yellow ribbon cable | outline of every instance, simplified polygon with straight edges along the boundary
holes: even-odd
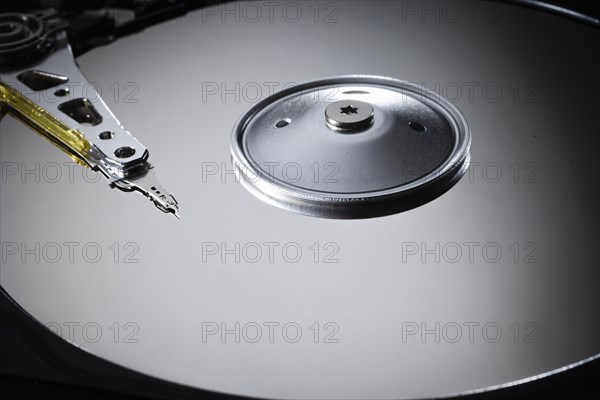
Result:
[[[90,143],[79,130],[74,130],[16,90],[0,82],[0,106],[6,106],[9,113],[28,125],[41,135],[68,155],[76,162],[83,166],[89,166],[85,159],[85,155],[89,153],[91,147]]]

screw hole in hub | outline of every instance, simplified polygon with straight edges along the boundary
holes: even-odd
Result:
[[[426,127],[423,125],[417,122],[410,122],[409,125],[410,128],[415,131],[421,133],[426,131]]]
[[[291,123],[291,120],[288,118],[278,121],[275,125],[275,127],[280,128],[281,128],[285,127]]]

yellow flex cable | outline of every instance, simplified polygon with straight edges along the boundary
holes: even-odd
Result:
[[[10,113],[31,127],[37,132],[68,155],[75,161],[83,166],[89,166],[85,159],[84,155],[88,154],[91,147],[90,143],[80,131],[72,129],[48,112],[33,102],[16,90],[0,82],[0,106],[5,105]]]

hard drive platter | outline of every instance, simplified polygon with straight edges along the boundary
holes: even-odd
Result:
[[[310,399],[388,399],[434,397],[475,391],[528,379],[595,356],[600,350],[599,252],[599,123],[598,28],[561,16],[502,2],[325,1],[232,2],[203,8],[86,52],[75,60],[89,83],[69,82],[68,88],[87,92],[97,109],[103,103],[148,150],[160,180],[176,200],[181,220],[161,214],[137,196],[108,189],[101,172],[82,167],[12,117],[0,122],[0,185],[1,286],[13,300],[55,334],[94,355],[143,374],[195,388],[259,398]],[[320,213],[323,193],[355,198],[413,180],[432,169],[421,161],[443,145],[457,149],[460,123],[450,126],[450,108],[463,117],[471,139],[451,184],[423,201],[363,214],[349,204],[342,214]],[[325,85],[322,79],[365,76],[362,86],[384,77],[423,89],[404,103],[391,99],[396,114],[378,114],[389,93],[364,95],[336,80]],[[271,167],[271,176],[252,177],[231,146],[241,128],[258,129],[245,145],[251,160]],[[261,117],[276,111],[266,127],[238,124],[256,107]],[[366,104],[374,109],[349,131],[336,129]],[[273,190],[294,186],[294,197],[265,196],[263,183]],[[335,124],[325,112],[330,105],[350,111]],[[315,96],[302,85],[317,81],[322,95],[335,91],[336,97]],[[292,96],[276,110],[262,106],[281,95]],[[390,124],[384,136],[371,135],[382,121]],[[413,159],[406,158],[417,148],[424,152]],[[310,95],[310,114],[301,104]],[[415,101],[410,119],[403,111]]]

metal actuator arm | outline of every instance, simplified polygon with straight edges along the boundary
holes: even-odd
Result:
[[[37,29],[36,16],[15,14],[0,15],[0,27],[5,37],[0,36],[0,51],[4,52],[0,62],[0,116],[7,112],[23,121],[65,152],[80,164],[101,172],[109,182],[110,186],[126,191],[139,191],[150,199],[160,210],[178,216],[178,204],[174,197],[164,190],[155,178],[154,167],[149,161],[149,150],[123,127],[76,65],[65,32],[59,31],[52,35],[38,37],[39,42],[35,47],[21,45],[17,48],[6,45],[11,33],[18,43],[20,33],[29,35]],[[24,58],[16,68],[7,62],[7,52],[14,51],[14,61],[19,61],[19,56],[25,51],[43,51],[46,47],[45,53],[36,59]]]

